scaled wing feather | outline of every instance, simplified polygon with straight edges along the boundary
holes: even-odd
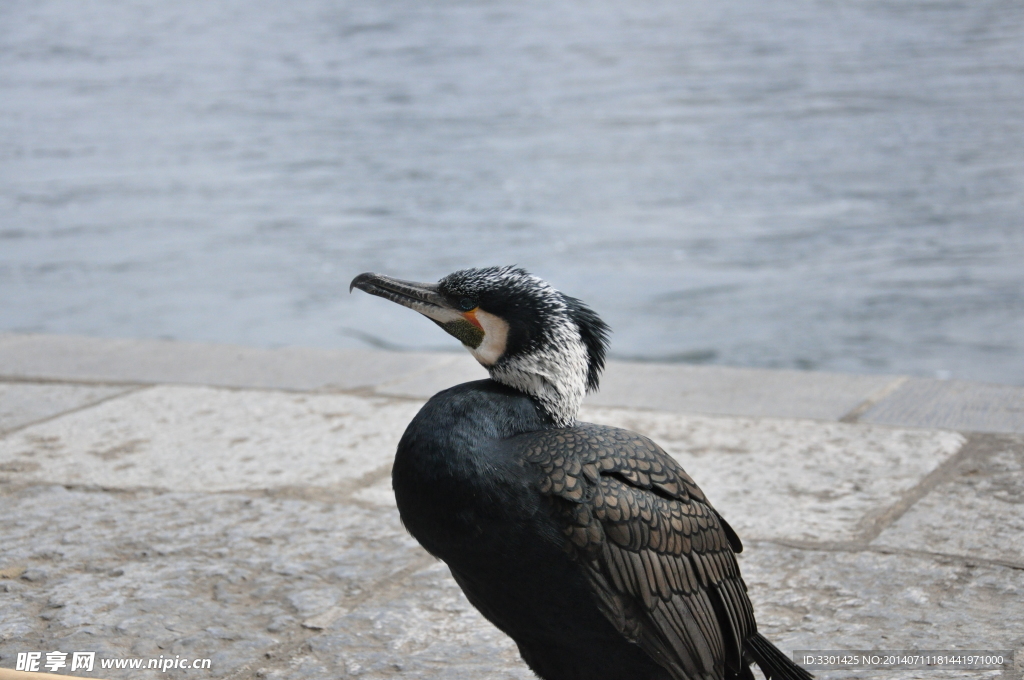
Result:
[[[756,631],[752,610],[733,552],[742,549],[739,539],[707,501],[706,497],[678,463],[647,438],[625,430],[583,423],[573,428],[528,433],[525,462],[539,473],[539,487],[549,498],[566,534],[568,550],[585,566],[598,606],[622,634],[639,645],[677,680],[720,677],[725,667],[736,672],[743,666],[742,643]]]

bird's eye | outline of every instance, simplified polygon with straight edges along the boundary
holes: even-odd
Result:
[[[477,307],[477,303],[473,299],[467,298],[463,298],[458,302],[460,310],[465,311],[469,311]]]

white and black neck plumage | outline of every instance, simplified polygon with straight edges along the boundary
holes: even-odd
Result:
[[[352,281],[352,286],[407,306],[425,315],[463,343],[494,380],[529,395],[536,400],[557,426],[568,427],[574,424],[585,394],[597,389],[603,368],[609,329],[596,313],[580,301],[558,291],[542,280],[517,267],[490,267],[453,272],[434,285],[401,281],[374,274],[362,274]]]

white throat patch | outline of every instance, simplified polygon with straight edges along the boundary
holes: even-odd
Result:
[[[478,362],[488,369],[495,364],[506,351],[509,328],[507,322],[497,316],[478,309],[473,315],[485,333],[483,339],[477,348],[467,348]]]

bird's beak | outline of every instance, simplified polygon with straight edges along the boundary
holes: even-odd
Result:
[[[439,293],[437,284],[432,284],[404,281],[373,273],[364,273],[355,277],[350,284],[350,290],[357,288],[372,295],[382,297],[414,310],[429,318],[470,348],[477,348],[483,340],[484,332],[480,325],[471,314],[463,313],[456,309]]]
[[[410,308],[436,321],[443,323],[460,316],[456,310],[437,291],[437,285],[400,280],[374,273],[363,273],[354,278],[350,285],[350,290],[357,288],[372,295],[379,296]]]

